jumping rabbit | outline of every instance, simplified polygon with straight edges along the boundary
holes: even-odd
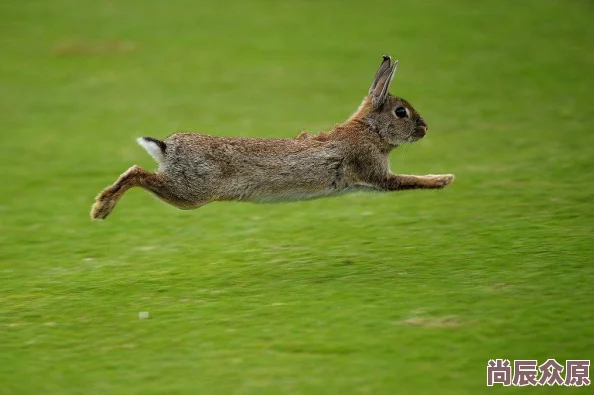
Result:
[[[389,191],[443,188],[453,182],[454,175],[400,175],[391,173],[389,167],[389,153],[400,145],[421,139],[427,133],[427,124],[419,114],[406,100],[390,95],[388,91],[399,61],[392,62],[390,56],[384,56],[367,95],[358,109],[349,119],[328,131],[315,135],[304,132],[292,139],[235,138],[213,136],[195,133],[174,133],[163,141],[149,137],[138,138],[138,143],[158,162],[158,170],[153,173],[135,165],[123,173],[114,184],[99,193],[91,210],[92,219],[106,219],[125,192],[132,187],[142,187],[166,202],[181,209],[194,209],[214,201],[246,201],[262,203],[303,200],[335,195],[358,190]]]

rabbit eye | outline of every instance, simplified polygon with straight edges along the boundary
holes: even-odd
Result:
[[[398,118],[403,118],[407,117],[408,113],[406,109],[403,107],[399,107],[395,109],[395,113]]]

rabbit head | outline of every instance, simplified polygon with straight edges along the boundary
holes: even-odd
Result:
[[[390,95],[388,90],[396,71],[398,61],[391,62],[391,57],[384,55],[382,61],[367,95],[359,109],[353,116],[371,127],[389,145],[393,147],[408,142],[416,141],[424,137],[428,129],[427,125],[418,112],[406,100]]]

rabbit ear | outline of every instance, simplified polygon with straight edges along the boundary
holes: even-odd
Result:
[[[391,58],[384,55],[383,61],[375,77],[369,92],[372,97],[373,107],[376,109],[380,108],[384,103],[387,97],[389,88],[396,70],[398,63],[397,59],[390,67]]]
[[[377,72],[375,76],[371,86],[369,90],[369,94],[372,94],[376,87],[377,87],[379,80],[384,73],[390,68],[391,61],[391,57],[387,55],[383,55],[383,59]]]

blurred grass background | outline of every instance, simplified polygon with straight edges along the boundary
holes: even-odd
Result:
[[[1,123],[0,258],[0,394],[126,394],[427,393],[477,394],[484,391],[488,359],[591,359],[594,350],[593,185],[593,2],[584,0],[451,1],[222,1],[6,0],[0,3],[0,116]],[[384,52],[401,61],[391,92],[410,101],[431,126],[426,139],[392,153],[392,170],[403,173],[456,173],[457,180],[448,190],[376,195],[359,195],[280,205],[216,203],[192,212],[177,211],[141,190],[130,191],[105,223],[91,223],[88,212],[96,194],[133,163],[154,169],[152,160],[133,140],[142,135],[161,137],[182,130],[232,136],[293,137],[301,130],[322,131],[347,118],[362,100]],[[519,392],[531,389],[492,387],[488,391]],[[138,320],[139,311],[149,311],[150,320]],[[565,390],[547,387],[537,391]]]

